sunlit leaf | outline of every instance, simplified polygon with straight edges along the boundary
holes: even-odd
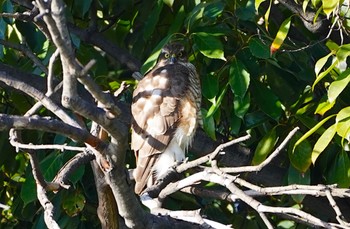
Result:
[[[339,0],[322,0],[322,5],[324,13],[329,17],[329,16],[335,9],[339,3]]]
[[[336,124],[334,124],[328,128],[320,137],[315,144],[312,153],[312,158],[311,156],[312,162],[314,165],[316,161],[319,156],[325,149],[329,144],[333,138],[336,132]]]
[[[230,79],[229,81],[231,88],[232,92],[237,96],[241,98],[244,97],[244,96],[248,89],[250,81],[250,75],[246,68],[240,60],[236,58],[234,58],[231,64],[229,74]]]
[[[163,0],[164,4],[165,4],[171,8],[172,8],[174,1],[175,0]]]
[[[275,126],[274,128],[273,128],[265,134],[265,135],[259,142],[255,150],[254,157],[253,155],[252,163],[253,165],[257,165],[264,161],[266,158],[272,151],[273,150],[278,139],[276,128]]]
[[[288,34],[291,22],[291,17],[288,17],[281,25],[279,29],[273,42],[270,47],[270,53],[272,54],[274,53],[280,48]]]
[[[339,75],[338,79],[332,82],[329,87],[328,90],[328,100],[331,102],[335,101],[340,94],[346,87],[349,84],[350,80],[350,69],[347,69]]]
[[[268,32],[269,21],[269,18],[272,4],[272,0],[270,0],[269,6],[264,15],[265,27],[265,28]]]
[[[304,0],[302,4],[303,11],[305,14],[307,6],[310,0]]]
[[[255,4],[254,2],[255,6],[255,10],[258,11],[258,9],[261,3],[265,2],[267,0],[255,0]]]
[[[195,44],[201,53],[205,56],[209,58],[226,60],[224,56],[224,49],[222,44],[220,40],[216,37],[206,33],[198,32],[200,33],[195,33],[194,32],[193,37]]]
[[[200,2],[199,4],[194,7],[192,11],[188,14],[187,19],[186,17],[187,32],[191,32],[189,31],[192,30],[192,26],[196,23],[195,22],[203,17],[203,13],[205,8],[208,4],[209,3]]]
[[[316,76],[318,75],[328,60],[329,58],[332,54],[333,53],[329,53],[329,54],[321,58],[316,62],[315,67],[315,72]]]
[[[225,94],[226,94],[227,86],[221,91],[221,92],[215,103],[213,103],[208,112],[206,116],[207,117],[209,117],[213,115],[220,106]]]
[[[322,0],[311,0],[313,7],[317,7],[321,1]]]
[[[341,46],[340,47],[338,50],[337,49],[336,56],[339,62],[345,60],[350,54],[350,44],[346,44]]]
[[[327,99],[325,95],[319,102],[317,106],[316,111],[313,113],[318,114],[319,114],[323,116],[326,112],[330,110],[335,104],[335,101],[332,101],[332,102]]]
[[[327,39],[326,45],[328,48],[332,53],[336,53],[338,51],[339,47],[339,45],[333,41],[329,39],[328,41]]]
[[[345,107],[347,108],[344,108],[338,113],[336,117],[337,129],[337,134],[343,138],[348,139],[349,141],[350,129],[350,107]]]
[[[314,133],[326,122],[330,119],[336,116],[336,114],[332,115],[331,115],[325,118],[319,122],[312,128],[308,131],[301,137],[300,137],[298,141],[294,144],[293,151],[294,153],[295,148],[302,142],[305,140]]]
[[[336,118],[336,122],[340,122],[346,120],[350,118],[350,107],[346,107],[344,108],[337,114]]]
[[[321,72],[317,77],[312,86],[312,90],[314,90],[315,85],[323,79],[336,65],[337,67],[338,61],[339,60],[335,60],[332,65],[328,67],[325,71]]]

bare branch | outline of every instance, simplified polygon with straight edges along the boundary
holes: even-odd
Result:
[[[36,179],[37,191],[37,196],[40,203],[44,209],[44,220],[46,224],[46,226],[50,229],[58,229],[60,228],[56,221],[55,221],[53,217],[54,213],[54,207],[47,196],[46,193],[45,186],[46,188],[46,183],[44,180],[43,176],[40,171],[39,167],[39,163],[36,158],[34,154],[29,154],[33,174],[35,181]]]
[[[221,171],[227,173],[234,173],[251,172],[255,172],[259,171],[271,162],[281,151],[286,145],[289,141],[299,129],[299,127],[295,127],[287,136],[277,148],[270,154],[266,160],[265,160],[260,164],[256,166],[246,166],[230,168],[220,168]]]
[[[41,102],[44,106],[56,115],[62,120],[71,125],[79,128],[79,124],[74,120],[60,107],[44,94],[35,88],[28,84],[18,79],[11,76],[6,72],[4,72],[0,71],[0,80],[9,86],[22,91],[25,93]]]
[[[225,148],[238,143],[248,140],[251,136],[248,134],[246,135],[230,141],[226,143],[220,144],[213,152],[209,154],[194,160],[189,162],[187,161],[176,168],[176,171],[179,173],[183,172],[189,169],[197,166],[207,162],[210,160],[214,159],[220,151],[221,151]]]
[[[83,165],[95,159],[95,157],[93,153],[88,151],[84,151],[84,152],[77,154],[67,162],[65,164],[59,171],[56,175],[54,179],[53,178],[52,183],[56,183],[61,184],[59,185],[64,188],[68,188],[70,187],[66,183],[70,175],[78,168],[82,165]]]
[[[74,127],[57,120],[50,119],[37,117],[30,117],[16,116],[0,114],[0,130],[7,130],[12,128],[23,129],[29,129],[38,130],[38,129],[49,132],[61,134],[66,136],[70,138],[75,141],[84,142],[88,144],[94,148],[102,150],[102,149],[106,148],[106,144],[99,139],[93,136],[88,132],[79,128]]]

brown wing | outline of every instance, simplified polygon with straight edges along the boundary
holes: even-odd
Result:
[[[184,96],[186,89],[188,70],[183,66],[179,64],[172,64],[156,69],[145,76],[139,83],[133,94],[133,103],[131,108],[133,117],[132,126],[132,136],[131,147],[135,152],[137,159],[137,166],[134,173],[136,183],[135,192],[140,193],[146,185],[152,172],[152,168],[157,159],[158,155],[163,152],[168,145],[176,128],[176,125],[181,116],[179,112],[179,101]]]

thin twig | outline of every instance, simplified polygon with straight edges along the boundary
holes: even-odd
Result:
[[[216,157],[218,153],[222,151],[225,148],[238,143],[243,142],[247,140],[251,137],[248,133],[247,135],[243,136],[225,143],[221,144],[211,153],[199,158],[192,161],[187,161],[184,163],[178,166],[177,165],[176,171],[179,173],[181,173],[191,168],[193,168],[209,161]]]
[[[39,163],[36,158],[34,153],[29,153],[30,162],[32,167],[32,171],[37,187],[37,196],[40,203],[44,209],[44,220],[46,224],[46,226],[50,229],[58,229],[60,228],[56,221],[55,221],[53,217],[54,215],[54,207],[53,205],[46,194],[46,183],[42,174],[40,171]]]
[[[287,136],[282,142],[261,164],[254,166],[231,167],[221,168],[219,169],[223,172],[230,173],[236,173],[251,172],[255,172],[259,171],[271,162],[281,151],[286,145],[289,141],[299,129],[299,127],[295,127]]]

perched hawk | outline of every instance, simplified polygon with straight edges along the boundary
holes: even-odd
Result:
[[[139,83],[133,94],[133,101],[131,109],[133,118],[132,123],[132,132],[131,147],[134,151],[137,160],[137,164],[134,173],[136,184],[134,193],[141,194],[146,187],[153,185],[158,178],[165,174],[168,169],[176,162],[185,160],[185,152],[191,143],[200,119],[200,110],[201,96],[200,81],[195,68],[188,60],[183,46],[178,43],[169,43],[163,47],[159,56],[156,66],[149,72],[144,77]]]

